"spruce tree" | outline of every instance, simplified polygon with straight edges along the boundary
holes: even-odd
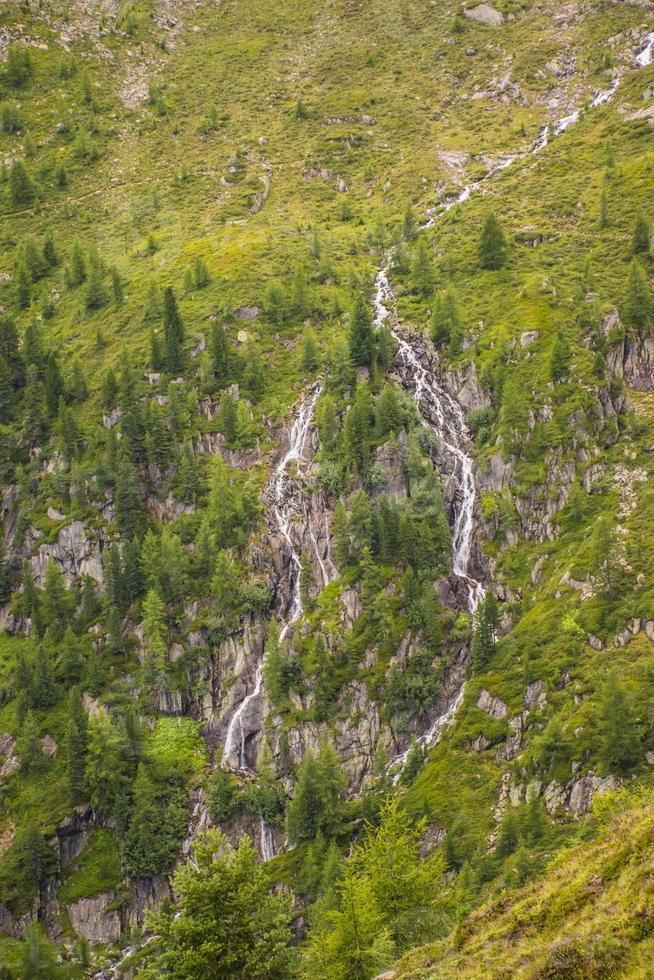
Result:
[[[163,324],[165,344],[165,361],[167,370],[172,374],[178,373],[182,366],[182,344],[184,340],[184,327],[175,297],[171,287],[165,287],[163,301]]]
[[[615,674],[611,672],[604,686],[600,711],[602,739],[600,750],[600,759],[605,772],[626,775],[637,765],[640,757],[640,740],[634,714],[628,697]]]
[[[633,258],[630,267],[627,281],[625,297],[622,309],[623,318],[626,324],[636,329],[641,336],[649,336],[652,331],[654,312],[654,302],[651,289],[645,273],[640,262]]]
[[[568,345],[563,332],[559,329],[555,336],[550,355],[550,377],[555,383],[561,381],[567,374],[570,358],[570,353]]]
[[[230,353],[227,336],[223,326],[216,322],[212,329],[210,344],[210,349],[211,367],[214,378],[219,385],[223,384],[226,380],[229,374]]]
[[[498,270],[504,266],[507,256],[507,244],[504,234],[497,218],[493,213],[488,213],[483,224],[478,247],[479,262],[483,269]]]
[[[432,295],[434,284],[434,271],[430,248],[425,238],[422,236],[417,239],[413,252],[411,270],[411,283],[413,291],[425,297]]]
[[[100,810],[106,815],[110,815],[117,800],[125,779],[122,760],[124,744],[110,716],[104,709],[100,709],[89,721],[88,732],[88,746],[85,769],[85,779],[88,787],[90,803],[95,810]]]
[[[225,392],[220,402],[219,419],[220,429],[228,443],[232,443],[236,440],[237,434],[237,415],[236,404],[233,398],[229,392]]]
[[[290,947],[291,897],[271,891],[268,871],[259,861],[249,836],[242,837],[234,851],[230,848],[225,837],[216,830],[195,839],[194,859],[180,867],[173,877],[174,893],[179,896],[177,913],[165,908],[154,917],[152,927],[158,939],[144,954],[153,975],[202,980],[219,977],[223,980],[240,980],[247,977],[275,980],[288,980],[295,975],[295,953]]]
[[[303,337],[300,349],[300,368],[305,375],[312,375],[317,369],[320,362],[316,335],[314,331],[308,330]]]
[[[648,255],[650,247],[650,232],[648,224],[642,213],[639,212],[636,218],[632,239],[631,251],[634,256],[642,254]]]
[[[371,316],[368,304],[363,296],[358,295],[351,318],[349,337],[350,358],[355,366],[371,366],[374,348],[374,337]]]
[[[68,723],[66,735],[66,751],[68,784],[71,801],[75,804],[79,804],[86,798],[87,792],[85,770],[88,745],[88,718],[84,705],[81,691],[77,687],[70,692],[68,710]]]
[[[35,707],[42,708],[48,708],[55,704],[56,700],[56,688],[54,674],[50,656],[48,651],[44,644],[40,644],[37,650],[36,661],[34,701]]]
[[[41,769],[44,762],[39,726],[31,710],[26,713],[17,742],[16,750],[21,762],[22,770],[27,774]]]
[[[9,179],[9,183],[11,202],[15,207],[19,207],[29,205],[34,202],[36,195],[36,189],[24,165],[20,160],[16,160],[11,167]]]

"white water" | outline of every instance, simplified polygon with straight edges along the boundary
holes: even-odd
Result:
[[[320,384],[316,384],[301,405],[291,428],[288,450],[274,469],[270,482],[273,504],[273,513],[277,528],[288,544],[291,556],[289,574],[291,586],[291,599],[290,608],[280,631],[279,639],[281,643],[303,612],[301,592],[301,554],[295,543],[291,531],[297,503],[295,488],[292,484],[289,472],[292,463],[296,463],[296,477],[301,475],[300,464],[321,388]],[[246,733],[243,722],[250,703],[261,695],[263,683],[263,662],[257,666],[254,687],[238,706],[228,726],[221,762],[223,766],[229,767],[238,747],[239,770],[247,770],[245,753]],[[316,543],[316,552],[325,584],[328,580],[328,574]],[[315,535],[311,529],[312,542],[316,542]]]
[[[406,337],[397,328],[393,294],[388,275],[388,265],[377,273],[373,302],[375,326],[379,327],[390,317],[392,332],[398,346],[396,357],[411,376],[410,390],[423,419],[423,423],[434,431],[437,436],[442,450],[452,461],[452,474],[456,487],[454,505],[452,552],[452,567],[454,574],[464,582],[467,589],[467,602],[470,612],[474,612],[485,593],[482,584],[468,573],[473,539],[476,490],[473,459],[469,451],[469,436],[461,406],[445,389],[437,377],[425,368]],[[431,747],[438,742],[445,727],[452,722],[463,699],[465,686],[463,681],[446,711],[435,719],[428,731],[417,740],[420,745]],[[398,780],[412,746],[391,761],[390,768],[396,771],[394,782]]]
[[[262,816],[259,820],[260,832],[260,850],[263,861],[270,861],[275,855],[274,841],[272,828],[266,823]]]

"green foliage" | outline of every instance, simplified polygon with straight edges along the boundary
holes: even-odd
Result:
[[[478,249],[479,262],[482,269],[497,270],[503,267],[507,258],[507,245],[505,235],[495,214],[489,212],[484,220],[479,240]]]
[[[345,781],[337,756],[332,746],[325,741],[316,753],[310,752],[305,756],[300,767],[295,792],[287,808],[286,830],[290,840],[295,843],[313,840],[319,832],[325,837],[337,836],[342,830]]]
[[[256,854],[248,837],[242,837],[236,850],[229,848],[223,835],[214,831],[196,840],[194,847],[194,861],[181,867],[174,875],[173,888],[178,897],[178,915],[167,907],[151,919],[151,928],[158,938],[146,950],[146,967],[137,974],[144,979],[164,974],[182,980],[209,980],[217,975],[224,978],[263,977],[279,980],[293,976],[295,955],[290,946],[291,900],[289,896],[272,894],[265,869],[256,861]]]

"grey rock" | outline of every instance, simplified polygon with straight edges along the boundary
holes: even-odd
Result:
[[[489,4],[482,3],[473,7],[465,8],[464,13],[467,19],[488,26],[500,26],[504,23],[504,19],[503,15]]]
[[[519,341],[520,345],[523,349],[527,348],[537,341],[539,337],[539,332],[536,330],[532,330],[530,331],[526,331],[521,334]]]
[[[107,944],[116,942],[120,936],[121,926],[119,913],[115,910],[111,910],[107,907],[116,900],[115,892],[105,892],[93,898],[85,898],[67,906],[67,911],[72,927],[77,935],[84,936],[91,942]]]
[[[477,707],[495,719],[501,719],[507,716],[507,706],[498,698],[492,696],[486,689],[482,689],[477,702]]]
[[[525,708],[530,711],[535,709],[541,711],[545,710],[547,703],[547,697],[545,683],[541,680],[537,680],[528,684],[526,691],[524,700]]]

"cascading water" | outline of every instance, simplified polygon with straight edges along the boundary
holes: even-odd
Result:
[[[269,482],[269,494],[272,500],[272,512],[275,530],[281,534],[288,546],[290,557],[287,574],[290,602],[284,614],[278,641],[282,642],[303,613],[301,586],[301,552],[297,543],[293,527],[295,515],[300,511],[300,489],[301,465],[317,402],[322,389],[320,383],[316,383],[305,400],[301,403],[291,428],[288,449],[275,468]],[[254,686],[237,708],[228,726],[221,762],[224,767],[232,766],[234,758],[238,758],[238,769],[248,771],[246,756],[246,740],[248,733],[245,723],[249,707],[263,692],[263,662],[257,666]],[[272,830],[261,818],[260,825],[261,853],[265,861],[275,855]],[[319,548],[314,529],[309,518],[308,532],[324,584],[328,584],[331,576]],[[290,471],[294,462],[296,466],[294,477]]]
[[[541,128],[536,138],[526,151],[502,157],[499,161],[490,166],[487,173],[480,179],[464,186],[457,194],[442,201],[435,207],[427,210],[427,221],[421,226],[425,231],[433,226],[438,217],[458,204],[464,203],[487,182],[493,179],[514,162],[524,159],[540,152],[548,145],[551,133],[556,136],[562,135],[581,118],[581,109],[576,109],[564,117]],[[634,56],[634,68],[639,69],[647,67],[654,62],[654,31],[645,37],[638,47]],[[597,92],[588,104],[591,109],[610,103],[622,83],[623,76],[618,76],[607,89]]]
[[[466,584],[468,609],[473,613],[485,594],[482,584],[468,573],[473,539],[476,490],[473,459],[468,450],[469,438],[461,406],[445,389],[437,377],[426,369],[409,341],[397,327],[393,293],[389,280],[387,265],[377,273],[373,303],[375,326],[380,327],[387,319],[391,319],[391,330],[398,346],[396,360],[401,370],[401,379],[404,386],[409,389],[417,405],[424,423],[436,433],[442,453],[452,461],[452,476],[455,482],[452,552],[452,568],[455,575]],[[429,729],[417,742],[426,747],[434,745],[439,739],[443,730],[454,718],[463,698],[464,684],[463,678],[445,712],[436,718]],[[392,760],[391,768],[397,771],[396,782],[409,756],[410,748]]]

